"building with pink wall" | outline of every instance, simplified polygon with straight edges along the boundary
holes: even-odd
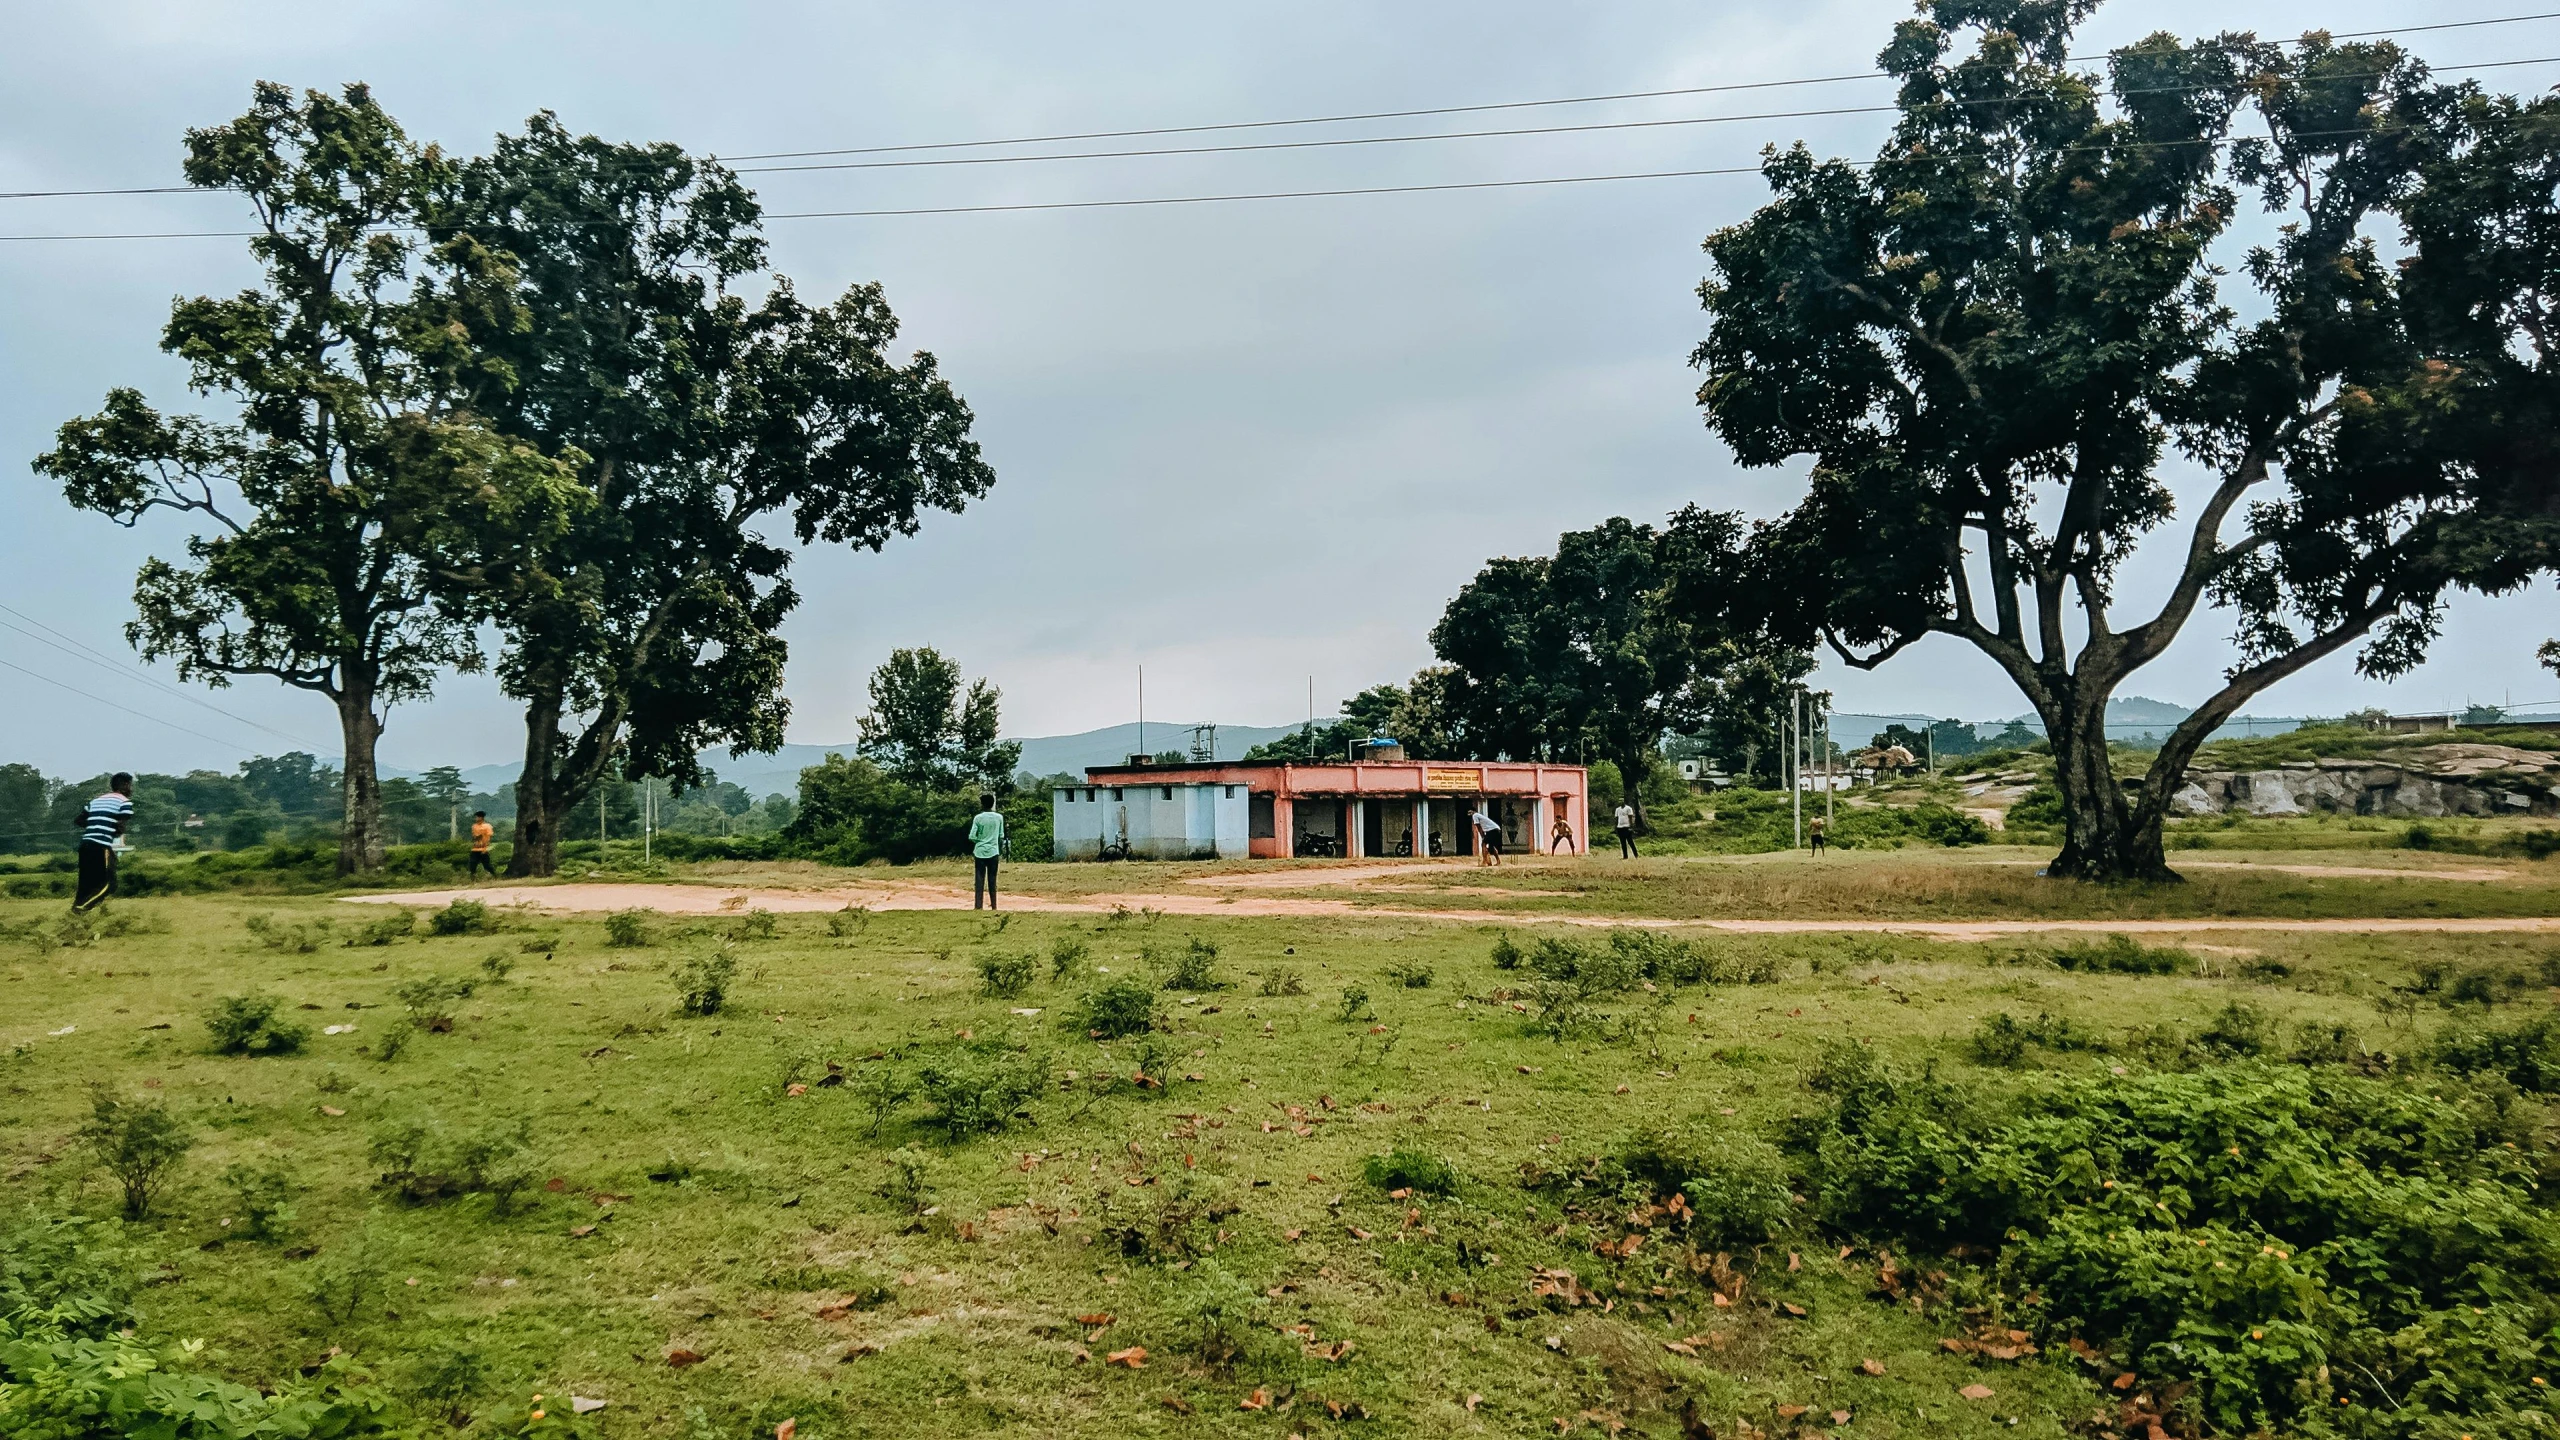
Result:
[[[1054,855],[1067,861],[1107,858],[1386,857],[1475,854],[1474,829],[1466,818],[1482,803],[1502,827],[1505,851],[1548,853],[1555,820],[1561,814],[1570,833],[1559,852],[1585,854],[1588,845],[1587,772],[1582,766],[1531,763],[1364,760],[1316,763],[1195,762],[1089,767],[1085,784],[1053,789]]]

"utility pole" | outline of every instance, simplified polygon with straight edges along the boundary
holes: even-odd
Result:
[[[644,792],[642,797],[644,852],[644,865],[652,859],[655,810],[654,777],[644,777]]]
[[[1827,835],[1830,829],[1833,815],[1833,804],[1832,793],[1836,784],[1833,767],[1833,750],[1830,727],[1830,717],[1826,714],[1823,720],[1822,739],[1823,771],[1825,787],[1824,821]]]
[[[1143,664],[1137,665],[1138,750],[1140,754],[1151,754],[1147,749],[1145,738],[1144,698],[1144,677]]]
[[[1802,849],[1801,755],[1803,720],[1802,696],[1800,692],[1792,697],[1788,729],[1788,764],[1793,834],[1791,848]]]

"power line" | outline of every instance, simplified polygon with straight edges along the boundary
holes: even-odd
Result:
[[[1280,119],[1064,133],[1010,138],[741,154],[729,160],[783,160],[1138,138],[1452,115],[1742,92],[1892,78],[1888,71],[1604,94]],[[739,167],[735,173],[775,173],[842,168],[883,168],[1168,155],[1387,143],[1821,116],[1891,110],[1894,106],[1868,106],[1755,115],[1602,123],[1475,132],[1075,154],[873,162],[828,166]],[[2332,40],[2431,32],[2560,19],[2557,11],[2477,20],[2330,33]],[[60,198],[183,193],[230,193],[221,187],[143,186],[0,192],[0,199]],[[2443,72],[2542,62],[2504,61],[2436,68]],[[2104,54],[2068,56],[2063,63],[2081,63],[2110,58]],[[234,238],[228,231],[166,238]],[[2299,39],[2269,43],[2301,44]]]
[[[0,665],[94,702],[210,742],[242,754],[252,753],[229,741],[220,739],[95,695],[7,660],[0,658]]]
[[[0,625],[129,680],[133,680],[232,720],[298,745],[318,747],[312,742],[228,711],[184,690],[161,681],[155,677],[129,669],[74,638],[6,604],[0,604],[0,612],[5,612],[58,638],[61,644],[0,619]]]

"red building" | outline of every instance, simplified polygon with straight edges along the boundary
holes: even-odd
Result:
[[[1059,859],[1472,855],[1476,848],[1469,816],[1482,804],[1502,827],[1505,851],[1585,854],[1588,842],[1587,771],[1582,766],[1500,762],[1427,762],[1390,759],[1316,763],[1148,763],[1089,768],[1086,783],[1053,790],[1054,852]],[[1561,843],[1552,838],[1559,816],[1569,833]]]

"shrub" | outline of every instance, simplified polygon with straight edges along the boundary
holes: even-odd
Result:
[[[1347,1023],[1367,1019],[1374,1019],[1369,993],[1364,985],[1354,984],[1345,987],[1341,992],[1337,1019]]]
[[[1185,950],[1173,953],[1163,984],[1164,989],[1197,992],[1207,992],[1226,988],[1225,982],[1215,975],[1215,964],[1219,952],[1215,944],[1195,937],[1189,940]]]
[[[379,1062],[388,1064],[399,1060],[404,1053],[415,1030],[407,1026],[393,1026],[382,1032],[372,1049],[373,1057]]]
[[[2125,934],[2111,934],[2099,942],[2075,942],[2052,952],[2052,963],[2069,972],[2162,975],[2194,970],[2194,958],[2188,951],[2167,947],[2146,947]]]
[[[406,907],[392,906],[389,911],[368,922],[343,942],[349,948],[385,946],[413,935],[416,919]]]
[[[215,1053],[229,1055],[280,1055],[299,1053],[310,1039],[310,1027],[278,1016],[283,1003],[275,997],[261,994],[220,997],[202,1016]]]
[[[999,998],[1016,998],[1028,991],[1036,977],[1037,961],[1030,953],[995,953],[976,956],[975,965],[981,979],[982,994]]]
[[[1459,1178],[1456,1171],[1445,1159],[1425,1151],[1399,1146],[1384,1154],[1367,1157],[1363,1164],[1363,1176],[1371,1185],[1383,1190],[1408,1189],[1436,1195],[1455,1194]]]
[[[918,1214],[928,1207],[929,1198],[933,1188],[928,1179],[931,1161],[927,1154],[911,1146],[903,1146],[886,1157],[888,1173],[878,1193],[900,1209],[911,1214]]]
[[[2023,1028],[2009,1013],[2001,1012],[1984,1019],[1967,1042],[1966,1054],[1978,1064],[1998,1068],[2018,1068],[2026,1062],[2028,1042]]]
[[[1693,1212],[1689,1238],[1701,1248],[1741,1248],[1766,1242],[1785,1226],[1792,1209],[1792,1193],[1784,1157],[1768,1142],[1730,1125],[1698,1119],[1683,1126],[1643,1128],[1620,1140],[1612,1158],[1625,1175],[1658,1195],[1683,1194]]]
[[[1258,992],[1265,997],[1277,997],[1301,995],[1305,993],[1304,979],[1295,969],[1280,967],[1262,974]]]
[[[727,989],[735,974],[735,960],[726,949],[695,953],[678,966],[672,977],[678,993],[678,1006],[681,1013],[703,1017],[718,1015],[725,1006]]]
[[[1528,1031],[1558,1042],[1595,1035],[1600,1031],[1605,1017],[1590,1006],[1586,992],[1574,981],[1542,979],[1532,984],[1528,997],[1533,1013],[1528,1025]]]
[[[408,1204],[423,1204],[467,1194],[489,1194],[498,1213],[512,1209],[518,1196],[533,1183],[527,1124],[522,1120],[492,1120],[461,1136],[448,1133],[430,1112],[394,1117],[376,1126],[368,1139],[368,1162],[380,1168],[375,1184]]]
[[[1389,965],[1386,969],[1386,977],[1405,988],[1429,988],[1433,982],[1434,972],[1429,964],[1414,963]]]
[[[1081,1000],[1077,1017],[1079,1026],[1094,1038],[1110,1039],[1144,1032],[1155,1023],[1156,994],[1153,988],[1134,978],[1122,978],[1111,982],[1085,994]]]
[[[1212,1366],[1228,1367],[1243,1355],[1270,1303],[1267,1297],[1211,1259],[1204,1259],[1194,1266],[1172,1309],[1182,1333],[1182,1346]]]
[[[760,907],[750,909],[731,930],[729,939],[740,941],[766,941],[778,938],[778,919],[772,912]]]
[[[101,1086],[93,1094],[90,1118],[76,1134],[119,1185],[124,1219],[143,1221],[194,1142],[193,1134],[161,1101],[129,1101],[118,1098]]]
[[[854,935],[867,925],[871,914],[868,907],[850,903],[843,908],[828,915],[827,922],[828,935],[835,938],[845,938]]]
[[[1081,937],[1062,935],[1053,940],[1050,955],[1053,979],[1066,980],[1082,973],[1088,961],[1089,947]]]
[[[2495,1075],[2530,1093],[2546,1095],[2560,1092],[2560,1018],[2546,1011],[2519,1025],[2498,1028],[2476,1025],[2457,1025],[2440,1032],[2428,1047],[2428,1056],[2437,1066],[2466,1075]]]
[[[1510,970],[1518,968],[1524,961],[1524,954],[1509,932],[1497,936],[1492,947],[1490,956],[1493,966],[1499,970]]]
[[[511,974],[516,964],[514,958],[502,953],[493,953],[480,960],[479,966],[485,978],[492,983],[503,983]]]
[[[886,1123],[915,1092],[915,1083],[905,1072],[888,1061],[862,1064],[854,1073],[848,1084],[870,1120],[866,1134],[876,1139]]]
[[[443,936],[488,933],[501,927],[485,902],[472,899],[457,899],[428,917],[430,935]]]
[[[267,949],[282,953],[311,954],[326,945],[335,927],[331,919],[324,917],[302,922],[288,923],[267,915],[253,914],[244,921],[245,929]]]
[[[1584,996],[1614,995],[1634,987],[1642,978],[1640,951],[1616,945],[1593,946],[1549,936],[1538,941],[1528,956],[1528,967],[1548,981],[1569,982]]]
[[[414,1027],[440,1033],[449,1032],[454,1026],[453,1004],[475,992],[477,981],[468,977],[424,976],[395,986],[395,996],[401,1001]]]
[[[1237,1204],[1187,1170],[1176,1174],[1168,1185],[1135,1189],[1118,1185],[1107,1187],[1097,1207],[1097,1239],[1128,1259],[1167,1263],[1200,1257],[1215,1246],[1214,1232],[1202,1234],[1218,1221],[1238,1212]]]
[[[2490,1108],[2341,1070],[2246,1061],[2187,1073],[2095,1075],[2046,1087],[1978,1095],[1870,1062],[1834,1077],[1829,1111],[1801,1125],[1791,1141],[1807,1165],[1816,1214],[1841,1232],[1977,1249],[2017,1304],[2013,1319],[2053,1341],[2085,1336],[2153,1387],[2186,1385],[2189,1420],[2223,1431],[2368,1435],[2502,1432],[2499,1417],[2542,1404],[2532,1384],[2549,1294],[2560,1281],[2560,1228],[2533,1190],[2549,1157],[2516,1148]]]
[[[239,1224],[238,1233],[251,1240],[270,1241],[283,1238],[293,1220],[291,1172],[281,1159],[272,1157],[260,1162],[237,1161],[225,1169],[220,1180],[231,1193],[231,1207]]]
[[[1048,1063],[1043,1055],[1014,1051],[994,1042],[960,1042],[936,1048],[917,1068],[917,1089],[932,1110],[930,1118],[953,1142],[1001,1130],[1047,1085]]]
[[[653,943],[652,922],[655,917],[654,912],[639,907],[610,913],[606,918],[606,941],[609,946],[624,948],[646,947]]]
[[[561,943],[560,936],[550,933],[530,935],[519,942],[518,953],[524,955],[550,955],[556,953]]]
[[[2225,1057],[2253,1057],[2267,1053],[2274,1044],[2273,1025],[2265,1011],[2237,1001],[2226,1005],[2195,1038],[2196,1044],[2208,1052]]]

